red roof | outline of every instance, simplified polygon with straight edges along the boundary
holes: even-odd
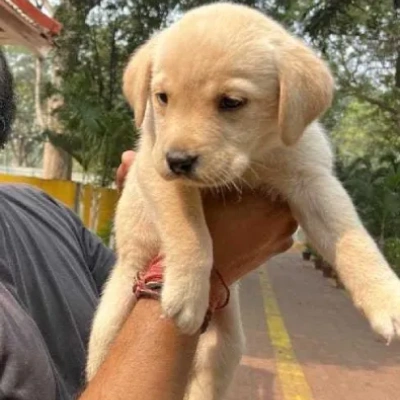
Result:
[[[50,34],[55,35],[59,34],[62,27],[61,23],[45,14],[31,3],[29,0],[8,0],[21,10],[24,14],[30,18],[38,25],[49,32]]]
[[[60,33],[62,26],[58,21],[50,17],[40,10],[27,0],[0,0],[0,44],[15,44],[27,47],[39,55],[44,55],[53,45],[53,39]]]

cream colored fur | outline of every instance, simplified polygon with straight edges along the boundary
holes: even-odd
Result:
[[[172,317],[183,332],[193,333],[199,329],[208,306],[209,276],[212,265],[212,242],[205,222],[200,195],[201,187],[229,186],[274,189],[287,198],[296,217],[319,252],[336,267],[355,304],[363,311],[374,329],[388,339],[400,335],[400,283],[360,221],[349,197],[333,173],[333,157],[329,142],[317,120],[331,104],[334,83],[328,68],[314,53],[275,22],[258,12],[242,6],[227,4],[214,4],[190,11],[178,22],[156,35],[135,53],[126,69],[124,80],[124,93],[134,109],[137,125],[143,128],[136,160],[127,177],[126,186],[117,209],[116,224],[118,262],[108,282],[95,318],[90,343],[87,371],[88,379],[93,376],[104,359],[110,344],[134,304],[131,289],[135,274],[161,250],[165,257],[165,285],[162,296],[162,307],[165,315]],[[243,341],[236,288],[231,304],[214,319],[211,329],[202,336],[186,399],[193,400],[222,399],[240,357]],[[165,158],[166,152],[174,149],[200,155],[193,179],[176,179],[168,170]],[[247,104],[235,111],[225,112],[218,109],[218,101],[222,95],[247,99]],[[168,105],[161,104],[155,96],[161,92],[168,94]]]

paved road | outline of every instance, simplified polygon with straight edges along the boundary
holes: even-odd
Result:
[[[388,346],[372,333],[366,321],[352,305],[345,291],[336,289],[331,281],[322,277],[321,273],[315,270],[310,263],[303,261],[298,253],[287,253],[274,259],[261,269],[263,286],[260,282],[260,272],[252,274],[243,282],[241,290],[242,306],[242,313],[248,341],[246,352],[230,393],[229,400],[394,400],[400,400],[400,343],[394,343]],[[276,299],[277,309],[273,308]]]

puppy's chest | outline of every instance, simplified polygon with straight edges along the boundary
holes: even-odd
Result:
[[[290,185],[290,182],[296,174],[295,171],[290,171],[288,165],[283,165],[280,163],[268,162],[260,163],[254,164],[245,173],[242,177],[240,185],[244,188],[244,187],[265,191],[267,194],[280,193],[282,185]]]

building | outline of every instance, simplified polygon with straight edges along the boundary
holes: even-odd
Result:
[[[0,45],[6,45],[6,44],[23,46],[29,49],[35,54],[39,56],[44,56],[50,50],[54,43],[54,38],[60,31],[62,27],[60,23],[46,14],[27,0],[0,0]]]

